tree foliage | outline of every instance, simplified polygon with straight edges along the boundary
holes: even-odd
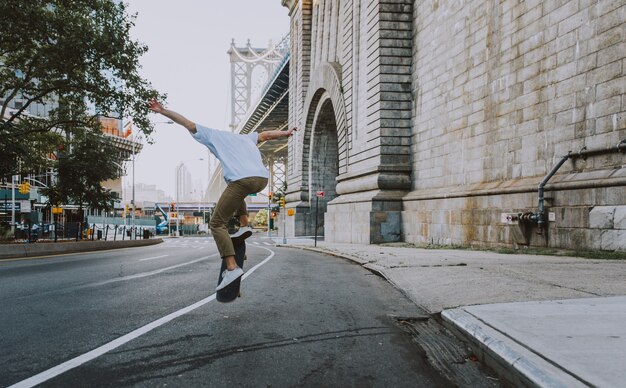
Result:
[[[135,127],[147,134],[152,131],[145,102],[150,98],[163,98],[139,73],[139,58],[146,52],[147,47],[131,39],[130,32],[136,16],[128,14],[124,4],[108,0],[34,0],[24,1],[0,0],[0,177],[27,172],[47,164],[46,155],[55,149],[63,138],[65,142],[75,139],[83,141],[90,139],[86,132],[100,133],[99,116],[131,117]],[[101,169],[104,158],[94,166]]]
[[[268,225],[268,210],[266,209],[260,209],[257,213],[254,219],[254,221],[255,225],[262,226]]]
[[[118,178],[122,160],[118,149],[101,134],[89,131],[78,131],[73,134],[71,141],[63,142],[58,147],[57,156],[54,166],[57,172],[57,184],[42,190],[43,194],[49,197],[49,203],[54,204],[75,203],[81,208],[88,207],[94,209],[109,209],[113,201],[117,199],[115,193],[101,186],[102,181]],[[102,160],[108,160],[108,163],[101,163]]]

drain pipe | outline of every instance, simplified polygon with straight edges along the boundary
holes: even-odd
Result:
[[[555,174],[565,162],[569,159],[572,154],[571,151],[567,153],[569,154],[563,156],[559,161],[543,179],[540,183],[538,187],[538,213],[525,213],[520,217],[522,221],[527,221],[534,222],[538,224],[538,231],[537,233],[541,235],[543,230],[543,225],[545,222],[545,208],[544,203],[545,199],[544,194],[544,188],[547,183]]]
[[[543,227],[545,223],[545,207],[544,203],[545,199],[544,194],[544,190],[545,186],[548,182],[568,159],[574,159],[581,158],[586,159],[586,157],[602,154],[626,151],[626,139],[624,139],[615,146],[614,147],[593,149],[589,150],[585,147],[584,147],[577,153],[568,152],[568,154],[563,156],[559,161],[543,179],[538,186],[538,213],[527,212],[520,216],[520,221],[533,222],[538,223],[538,229],[537,234],[541,235],[543,232]]]

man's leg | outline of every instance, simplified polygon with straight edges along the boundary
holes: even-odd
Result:
[[[239,182],[231,182],[227,187],[218,200],[209,224],[219,252],[221,257],[226,261],[227,270],[234,270],[237,266],[234,257],[235,253],[232,241],[228,231],[227,224],[234,214],[247,194],[242,193]]]
[[[239,208],[236,214],[239,218],[240,225],[239,230],[231,235],[231,239],[234,245],[242,244],[245,240],[251,236],[253,232],[251,227],[249,225],[249,219],[245,200],[242,200]],[[267,185],[267,179],[259,177],[252,177],[241,180],[241,182],[245,182],[245,187],[248,194],[259,192]]]
[[[249,226],[249,219],[248,215],[247,206],[244,199],[241,204],[236,214],[237,217],[238,215],[239,223],[240,227],[244,227]]]
[[[239,229],[234,233],[230,235],[232,241],[235,246],[241,244],[248,238],[252,235],[252,230],[249,225],[249,221],[246,203],[244,199],[240,205],[235,215],[239,220]]]
[[[229,276],[225,276],[223,281],[218,287],[219,290],[243,274],[242,270],[238,268],[235,259],[235,253],[233,244],[231,237],[228,233],[227,224],[237,209],[241,207],[243,202],[248,194],[256,192],[261,183],[259,179],[263,180],[265,178],[246,178],[241,180],[230,183],[222,194],[216,205],[213,215],[210,222],[210,226],[220,254],[226,265],[227,271],[235,271],[235,275]]]

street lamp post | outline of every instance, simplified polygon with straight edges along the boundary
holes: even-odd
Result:
[[[180,237],[179,230],[179,219],[178,212],[180,211],[179,194],[179,182],[180,178],[179,176],[181,167],[185,165],[182,162],[177,169],[176,176],[175,187],[176,185],[176,237]]]
[[[124,188],[125,183],[124,178],[126,174],[125,168],[121,165],[118,163],[113,161],[112,163],[116,165],[120,170],[121,190],[121,201],[123,209],[123,225],[125,228],[126,224],[126,207],[125,186]]]
[[[135,168],[136,146],[136,140],[134,135],[133,137],[133,142],[132,165],[132,186],[131,209],[131,237],[135,232],[135,211],[136,207],[135,202]],[[136,233],[135,236],[136,239]]]
[[[11,214],[11,229],[14,235],[15,235],[15,209],[16,205],[15,200],[15,183],[18,177],[17,175],[12,175],[11,180],[11,191],[12,195]]]
[[[135,237],[136,239],[135,226],[135,162],[136,148],[136,144],[133,144],[132,168],[132,196],[131,203],[132,207],[131,220],[131,233],[135,233]]]

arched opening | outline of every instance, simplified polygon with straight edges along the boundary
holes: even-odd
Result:
[[[311,204],[312,221],[318,220],[317,227],[317,236],[324,236],[324,215],[326,211],[328,203],[337,196],[336,189],[336,179],[338,175],[339,166],[338,161],[338,143],[337,126],[335,112],[331,100],[328,98],[322,100],[319,105],[313,122],[311,144],[310,148],[309,177],[309,188],[310,192],[309,196]],[[316,194],[321,191],[325,192],[323,197],[317,197]],[[315,226],[312,231],[315,232]]]

